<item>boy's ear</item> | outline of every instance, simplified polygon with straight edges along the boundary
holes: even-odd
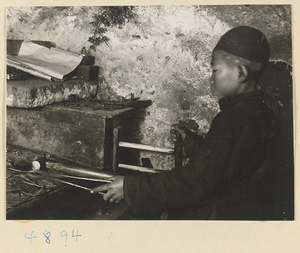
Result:
[[[239,65],[238,68],[239,73],[238,74],[238,78],[241,83],[245,82],[246,81],[247,81],[250,76],[250,70],[248,66],[244,65]]]

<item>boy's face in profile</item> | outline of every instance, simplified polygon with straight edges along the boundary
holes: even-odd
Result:
[[[234,61],[233,59],[231,60],[229,55],[220,50],[214,50],[212,56],[212,61],[211,63],[213,71],[211,79],[211,87],[214,94],[220,99],[229,96],[237,94],[240,88],[239,78],[239,70],[238,65],[233,63],[229,65],[228,62]]]

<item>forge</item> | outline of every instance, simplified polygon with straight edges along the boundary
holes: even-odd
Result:
[[[139,127],[144,118],[145,108],[151,104],[151,100],[126,99],[119,101],[101,101],[93,98],[98,90],[97,80],[72,80],[60,82],[51,82],[35,78],[26,80],[8,81],[7,126],[7,147],[6,151],[7,171],[7,192],[6,199],[7,219],[117,219],[127,211],[128,207],[125,202],[117,204],[111,204],[104,201],[100,194],[92,195],[88,190],[106,182],[97,180],[93,177],[111,176],[117,172],[115,165],[115,142],[114,129],[121,129],[117,136],[123,140],[133,142],[139,142]],[[139,158],[135,151],[128,152],[124,151],[118,156],[118,160],[125,163],[138,164]],[[41,167],[36,171],[32,170],[32,161],[41,163]]]

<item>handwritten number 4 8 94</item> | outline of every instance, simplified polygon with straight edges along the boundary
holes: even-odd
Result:
[[[43,235],[44,235],[46,244],[50,244],[51,242],[50,238],[51,234],[52,233],[46,230],[45,230]],[[30,242],[31,244],[32,240],[38,237],[35,235],[33,230],[29,236],[26,232],[25,234],[25,238],[31,241]],[[60,234],[61,237],[65,237],[65,247],[67,247],[68,235],[68,234],[64,229]],[[79,237],[83,236],[78,233],[78,230],[76,230],[76,234],[74,230],[72,230],[72,238],[76,238],[76,242],[78,241],[78,237]]]

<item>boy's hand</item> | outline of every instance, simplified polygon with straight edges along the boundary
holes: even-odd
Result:
[[[192,131],[196,132],[199,127],[195,120],[184,120],[186,121],[179,120],[179,123],[177,124],[173,124],[171,127],[171,134],[176,134],[176,132],[180,134],[181,140],[176,139],[178,140],[176,141],[184,141],[186,137],[189,132],[192,133]]]
[[[112,203],[116,202],[117,203],[124,199],[123,184],[124,180],[124,176],[115,176],[111,178],[112,182],[92,189],[91,192],[91,193],[106,192],[107,190],[107,193],[103,195],[103,199],[106,201],[108,201],[108,200]]]
[[[171,133],[174,137],[175,140],[180,142],[185,140],[187,134],[187,130],[188,131],[186,127],[181,124],[173,124],[171,127]],[[180,137],[179,139],[176,134],[178,133]]]
[[[190,156],[190,152],[186,149],[189,148],[185,145],[187,145],[186,140],[188,137],[189,136],[194,136],[197,134],[195,133],[199,127],[195,120],[188,120],[182,121],[180,120],[178,124],[173,124],[171,127],[171,134],[172,138],[175,143],[175,149],[176,147],[176,143],[180,145],[182,149],[182,154],[181,154],[183,158],[186,158]]]

